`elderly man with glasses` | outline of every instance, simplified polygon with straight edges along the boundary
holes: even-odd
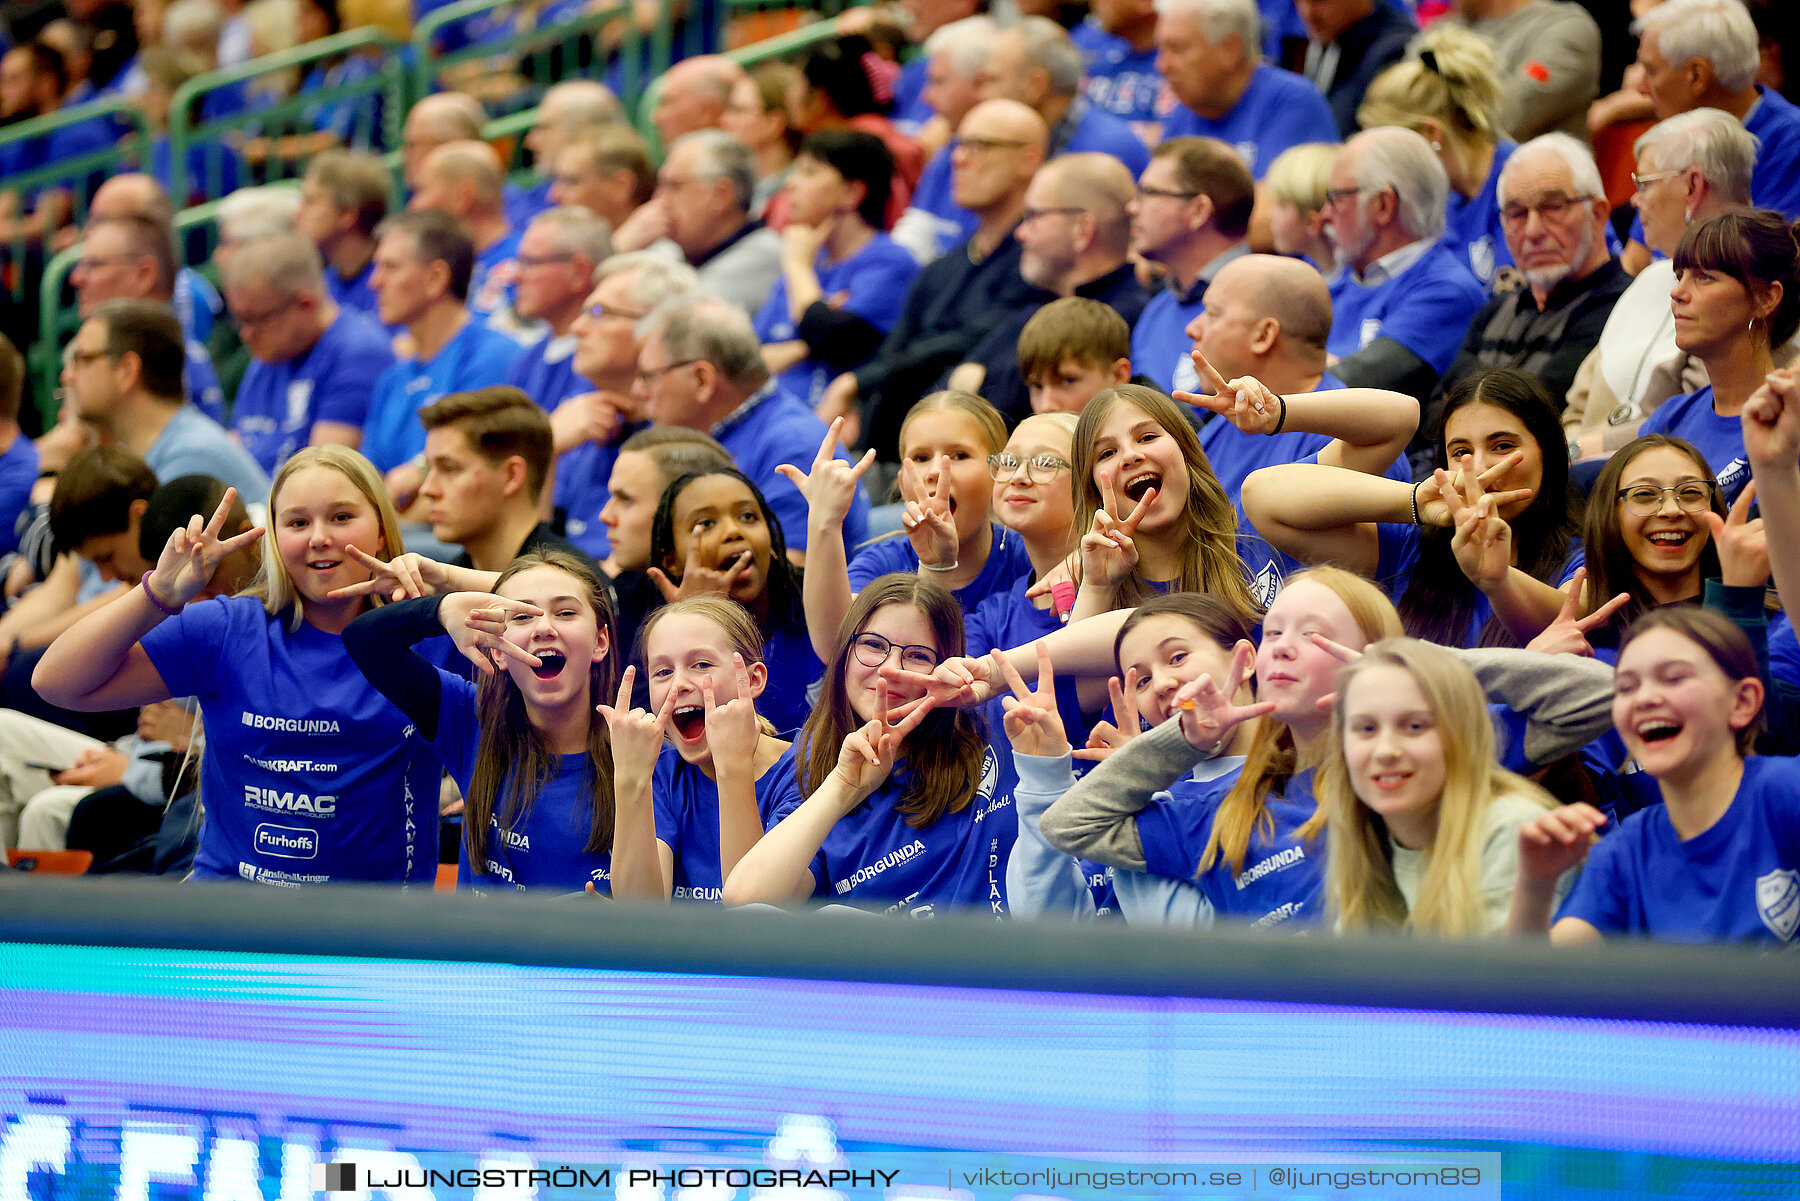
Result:
[[[1328,345],[1334,373],[1349,386],[1386,388],[1414,396],[1427,396],[1457,353],[1471,320],[1486,301],[1486,292],[1457,254],[1442,243],[1449,184],[1444,167],[1423,137],[1407,128],[1383,127],[1366,131],[1345,143],[1332,166],[1323,214],[1326,232],[1335,250],[1339,274],[1332,286],[1334,321]]]

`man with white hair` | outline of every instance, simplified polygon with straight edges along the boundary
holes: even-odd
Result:
[[[521,321],[545,324],[549,330],[518,357],[506,380],[523,390],[548,412],[567,399],[591,388],[574,369],[576,341],[571,328],[592,289],[596,268],[610,256],[610,238],[607,223],[584,208],[558,208],[546,209],[529,224],[520,242],[514,313]]]
[[[1060,25],[1043,16],[1026,16],[1000,31],[991,49],[982,82],[982,97],[1014,99],[1035,109],[1050,129],[1049,155],[1095,151],[1112,155],[1123,163],[1134,179],[1150,161],[1144,144],[1124,121],[1094,106],[1081,92],[1084,65],[1080,52]]]
[[[595,272],[596,282],[569,328],[576,344],[571,363],[588,389],[560,403],[550,415],[557,459],[553,502],[566,515],[565,534],[583,550],[603,562],[610,554],[608,531],[598,518],[610,495],[609,483],[623,438],[644,424],[632,396],[642,344],[638,324],[663,302],[696,289],[699,275],[692,268],[648,252],[611,255]]]
[[[1387,388],[1415,396],[1427,396],[1457,352],[1470,321],[1486,300],[1485,290],[1454,251],[1441,243],[1449,185],[1444,167],[1423,137],[1407,128],[1381,127],[1361,133],[1344,144],[1333,165],[1321,215],[1338,259],[1339,274],[1331,289],[1335,317],[1328,349],[1336,365],[1331,370],[1349,386]]]
[[[709,433],[730,453],[739,469],[757,485],[782,527],[791,559],[803,565],[807,546],[808,504],[800,489],[776,469],[783,464],[807,469],[815,458],[828,428],[805,404],[776,389],[763,360],[761,344],[747,316],[731,304],[704,294],[668,300],[640,324],[641,343],[634,396],[654,426],[680,426]],[[842,531],[846,550],[867,538],[867,501],[859,489]]]
[[[334,303],[326,288],[323,263],[315,246],[301,234],[289,230],[242,246],[221,274],[226,301],[252,359],[234,400],[231,431],[270,476],[295,451],[308,445],[337,444],[359,447],[376,381],[395,361],[386,332],[372,318]]]
[[[1640,38],[1637,62],[1642,72],[1638,88],[1649,97],[1658,121],[1701,108],[1720,109],[1741,121],[1760,143],[1750,187],[1752,203],[1780,211],[1790,220],[1800,219],[1800,109],[1777,92],[1754,82],[1760,62],[1757,31],[1741,0],[1670,0],[1647,13],[1632,26]],[[1641,224],[1634,222],[1625,261],[1628,270],[1638,271],[1650,259]]]
[[[510,225],[523,230],[540,213],[553,206],[554,164],[559,151],[576,140],[590,138],[609,125],[623,125],[626,120],[622,105],[610,89],[596,80],[572,79],[553,85],[544,95],[539,107],[537,119],[523,139],[541,182],[533,188],[520,190],[508,200],[506,215]]]
[[[940,27],[927,38],[921,58],[925,64],[924,104],[955,130],[981,97],[982,76],[999,29],[990,17],[973,16]],[[972,235],[979,221],[977,215],[957,204],[953,198],[952,144],[946,144],[933,153],[923,170],[908,207],[895,224],[891,237],[926,264]]]
[[[485,142],[469,140],[449,143],[431,151],[419,168],[416,190],[408,204],[409,212],[436,208],[454,217],[475,248],[475,265],[468,298],[469,310],[485,318],[511,306],[518,269],[516,260],[522,231],[513,228],[506,218],[503,166],[496,151]]]
[[[933,37],[944,29],[984,13],[988,6],[985,0],[902,0],[898,7],[905,18],[908,33],[914,43],[922,45],[926,50],[904,66],[894,83],[891,117],[897,127],[909,135],[917,135],[934,116],[934,104],[927,92],[929,80],[930,43]],[[957,120],[950,120],[948,128],[953,131],[957,128]]]
[[[753,161],[746,146],[722,130],[705,129],[681,136],[671,147],[659,173],[656,193],[614,235],[614,245],[621,252],[657,247],[660,252],[680,257],[699,272],[703,292],[738,305],[748,316],[759,310],[781,272],[782,237],[751,217],[756,182]]]
[[[1324,98],[1304,78],[1262,62],[1260,16],[1254,0],[1157,0],[1157,64],[1178,104],[1163,121],[1163,137],[1197,135],[1217,138],[1234,147],[1258,180],[1281,152],[1300,143],[1338,141],[1337,124]]]
[[[1544,135],[1519,147],[1503,169],[1498,182],[1503,231],[1526,286],[1497,293],[1473,319],[1459,354],[1445,373],[1421,423],[1419,447],[1435,438],[1436,417],[1449,390],[1463,378],[1487,368],[1511,367],[1540,379],[1555,402],[1561,404],[1581,363],[1596,344],[1610,314],[1631,280],[1608,249],[1604,233],[1610,209],[1593,155],[1575,140],[1561,133]]]
[[[1160,137],[1161,120],[1157,107],[1164,81],[1156,66],[1156,39],[1157,15],[1154,0],[1094,0],[1090,17],[1069,34],[1086,60],[1086,96],[1095,106],[1126,121],[1148,145]]]
[[[1581,4],[1566,0],[1455,0],[1455,12],[1440,18],[1448,25],[1464,27],[1485,39],[1494,49],[1495,73],[1502,90],[1501,128],[1520,142],[1554,130],[1586,139],[1585,112],[1598,93],[1602,35],[1594,18]]]

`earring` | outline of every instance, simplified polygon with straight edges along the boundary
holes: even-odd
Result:
[[[1433,140],[1430,144],[1431,149],[1435,152],[1441,152],[1442,148],[1442,142],[1439,140]]]

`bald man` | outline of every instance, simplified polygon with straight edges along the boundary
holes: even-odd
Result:
[[[1097,300],[1113,308],[1129,325],[1137,322],[1150,299],[1128,259],[1131,225],[1130,209],[1137,192],[1133,175],[1118,158],[1104,152],[1066,153],[1050,160],[1036,174],[1027,188],[1025,214],[1015,233],[1022,250],[1019,268],[1023,281],[1054,298],[1076,296]],[[1029,392],[1018,367],[1017,339],[1036,307],[1018,309],[982,340],[949,378],[950,387],[979,392],[1013,422],[1031,414]]]
[[[472,97],[460,92],[442,92],[423,97],[408,112],[402,131],[402,156],[404,182],[409,190],[418,187],[418,170],[432,151],[451,142],[479,140],[486,115],[480,103]]]
[[[416,189],[408,205],[409,211],[439,209],[454,217],[475,248],[475,266],[468,299],[469,310],[485,318],[512,307],[518,270],[517,259],[522,231],[514,229],[505,216],[504,169],[497,152],[485,142],[464,139],[434,148],[424,159],[418,170]]]
[[[1049,129],[1032,108],[1014,100],[994,99],[975,105],[962,120],[952,159],[954,201],[978,216],[975,234],[923,269],[908,294],[904,309],[873,360],[831,382],[819,411],[824,419],[845,415],[884,460],[896,460],[898,425],[907,409],[1013,311],[1036,308],[1048,295],[1019,276],[1021,248],[1015,234],[1026,207],[1026,191],[1045,157]]]
[[[539,107],[537,120],[523,139],[540,182],[532,188],[517,190],[507,203],[506,216],[513,228],[524,230],[536,216],[554,205],[551,196],[555,159],[563,148],[578,140],[591,139],[609,126],[625,126],[625,112],[618,99],[608,87],[594,80],[574,79],[555,84],[546,92]]]
[[[665,148],[682,135],[704,129],[719,128],[733,88],[747,74],[740,65],[720,55],[701,55],[675,63],[662,75],[661,86],[650,118]]]
[[[1250,375],[1283,397],[1345,388],[1344,382],[1326,372],[1326,346],[1333,318],[1329,288],[1320,273],[1305,261],[1255,253],[1232,260],[1220,269],[1207,288],[1205,308],[1186,330],[1195,347],[1226,381]],[[1201,428],[1201,442],[1226,493],[1237,503],[1244,478],[1261,467],[1306,460],[1338,441],[1333,464],[1405,481],[1411,478],[1402,452],[1411,431],[1398,432],[1407,423],[1407,398],[1397,397],[1379,413],[1369,412],[1367,422],[1353,422],[1328,433],[1313,431],[1304,405],[1292,405],[1282,432],[1273,436],[1245,433],[1223,418],[1214,417]],[[1417,404],[1410,403],[1410,425],[1417,425]]]

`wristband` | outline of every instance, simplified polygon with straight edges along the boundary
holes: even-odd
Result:
[[[1423,525],[1418,504],[1418,493],[1423,481],[1414,484],[1410,492],[1412,521],[1415,527],[1419,527]]]
[[[154,571],[147,571],[141,578],[140,583],[143,591],[154,607],[166,616],[176,616],[181,612],[180,608],[171,607],[165,604],[159,599],[151,588],[149,581]]]
[[[1287,415],[1287,406],[1284,396],[1276,395],[1279,403],[1279,414],[1277,424],[1270,432],[1268,436],[1272,437],[1279,434],[1284,427]]]
[[[935,566],[921,562],[919,567],[923,570],[942,573],[954,571],[958,569],[960,565],[959,561],[956,561],[947,566]]]

